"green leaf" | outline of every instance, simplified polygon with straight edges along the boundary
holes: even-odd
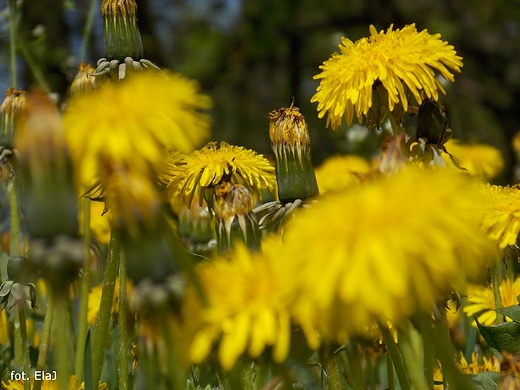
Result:
[[[499,377],[499,372],[483,372],[475,375],[468,375],[469,378],[474,387],[475,390],[496,390],[498,385]]]
[[[494,351],[498,358],[502,358],[496,352],[507,351],[507,352],[516,353],[520,348],[520,324],[516,322],[508,322],[493,326],[485,326],[480,324],[475,315],[475,320],[482,336],[490,347],[496,351]]]
[[[496,311],[500,314],[504,315],[510,318],[514,321],[520,323],[520,305],[516,304],[518,305],[515,305],[503,308],[498,308]]]

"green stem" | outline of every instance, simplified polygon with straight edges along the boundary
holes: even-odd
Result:
[[[69,331],[70,321],[68,308],[69,302],[67,290],[66,288],[63,292],[52,291],[54,303],[54,315],[52,327],[53,331],[54,349],[54,353],[58,374],[58,383],[60,389],[68,389],[70,376],[71,376],[71,359],[69,345]]]
[[[93,337],[92,356],[92,367],[94,388],[98,387],[104,359],[105,345],[108,334],[114,295],[115,285],[119,263],[119,259],[121,255],[121,243],[118,237],[112,232],[109,248],[102,290],[102,294],[99,312]]]
[[[30,51],[24,44],[19,44],[19,48],[24,58],[26,63],[31,71],[32,74],[39,85],[46,93],[50,93],[51,90],[41,70]]]
[[[357,349],[357,344],[352,344],[354,343],[350,342],[345,346],[345,351],[348,363],[352,377],[352,382],[357,390],[366,389],[366,388],[363,376],[363,368],[361,362],[361,358]]]
[[[178,360],[177,349],[172,337],[168,320],[168,312],[165,307],[161,310],[160,308],[158,314],[161,327],[162,334],[164,338],[166,346],[166,351],[168,363],[168,371],[170,383],[171,388],[176,389],[180,389],[184,387],[183,375],[181,371],[181,366]]]
[[[328,382],[328,388],[331,390],[341,390],[341,384],[337,366],[335,360],[333,356],[331,356],[331,357],[327,359],[326,365],[326,369]]]
[[[427,388],[433,390],[434,386],[434,376],[435,354],[435,350],[433,330],[433,324],[430,315],[422,313],[418,315],[421,324],[422,334],[421,332],[423,347],[423,356],[424,376],[426,380]]]
[[[80,63],[84,61],[86,56],[86,52],[91,33],[94,17],[95,12],[99,9],[98,4],[98,0],[91,0],[91,2],[87,17],[85,22],[85,26],[84,26],[82,43],[80,52],[79,61]]]
[[[449,386],[460,390],[472,390],[474,388],[466,376],[461,373],[455,362],[455,355],[452,344],[445,309],[439,306],[439,310],[441,317],[440,321],[436,321],[435,325],[433,329],[436,354],[440,362],[445,380],[447,380]]]
[[[26,321],[25,310],[25,301],[23,301],[17,305],[17,308],[20,332],[21,344],[21,353],[23,370],[27,378],[30,378],[30,370],[29,347],[27,335]],[[24,390],[30,390],[31,388],[29,379],[24,382]]]
[[[501,296],[500,289],[500,280],[499,267],[498,262],[491,266],[491,275],[493,291],[494,295],[495,309],[499,309],[502,308]],[[498,313],[496,315],[496,325],[500,324],[504,322],[503,316]]]
[[[395,119],[391,111],[387,108],[386,107],[387,115],[387,116],[391,124],[393,135],[396,135],[404,131],[404,129],[396,123]]]
[[[11,219],[10,234],[10,256],[21,256],[20,224],[17,191],[17,173],[12,165],[10,163],[9,165],[11,176],[8,182],[7,187],[9,202],[10,215]],[[21,366],[23,362],[24,349],[28,349],[27,343],[23,344],[22,335],[21,333],[22,325],[20,317],[20,310],[17,310],[15,316],[14,360],[17,366]],[[24,319],[23,328],[25,329],[26,325]]]
[[[7,187],[9,198],[9,203],[11,223],[10,230],[10,256],[21,256],[20,224],[20,219],[17,195],[17,173],[10,164],[11,177],[8,183]]]
[[[85,352],[88,329],[87,315],[88,313],[88,299],[90,287],[90,246],[91,242],[90,219],[90,199],[84,196],[83,201],[83,253],[83,269],[80,290],[80,296],[78,322],[78,330],[76,346],[75,371],[74,371],[79,383],[83,382],[83,376]]]
[[[17,36],[18,18],[18,14],[16,8],[16,0],[8,0],[9,16],[9,23],[10,45],[10,65],[11,81],[11,85],[13,88],[17,88],[17,78],[16,55],[16,42]]]
[[[395,390],[395,389],[394,366],[390,354],[387,354],[386,357],[387,370],[388,384],[388,389],[391,390]]]
[[[413,328],[412,324],[409,322],[400,328],[399,337],[399,346],[408,375],[413,386],[417,389],[427,389],[429,388],[424,375],[424,370],[421,357],[417,350],[414,348],[414,344],[412,339],[414,336],[418,336],[417,331]]]
[[[400,385],[402,390],[410,390],[411,386],[409,380],[403,361],[403,359],[399,350],[390,331],[386,326],[380,325],[380,329],[389,354],[392,360],[397,376]]]
[[[128,346],[127,323],[127,288],[126,267],[124,255],[120,256],[119,273],[119,320],[118,325],[119,359],[119,390],[128,390]]]
[[[37,370],[42,371],[45,369],[46,360],[48,352],[50,340],[52,324],[53,317],[55,308],[54,307],[54,301],[53,294],[48,294],[47,298],[46,309],[41,339],[39,345],[39,353],[37,362],[36,367]],[[33,390],[40,390],[42,385],[42,381],[35,381],[34,383]]]
[[[370,355],[366,349],[364,353],[366,365],[367,375],[370,386],[370,390],[376,390],[376,373],[373,366],[370,356]]]

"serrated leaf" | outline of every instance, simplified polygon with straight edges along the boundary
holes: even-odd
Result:
[[[499,377],[499,372],[484,372],[474,375],[468,375],[470,381],[474,386],[474,390],[496,390],[498,385]]]
[[[497,309],[496,311],[500,314],[504,315],[510,318],[514,321],[520,323],[520,305],[514,305],[509,307],[501,308]]]
[[[475,315],[475,321],[482,336],[490,347],[498,352],[505,351],[515,353],[520,349],[520,324],[516,322],[508,322],[493,326],[485,326],[480,324]]]

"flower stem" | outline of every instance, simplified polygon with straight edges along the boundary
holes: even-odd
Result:
[[[128,390],[128,346],[127,323],[127,285],[126,270],[125,257],[120,255],[119,274],[119,311],[118,332],[119,354],[119,390]]]
[[[29,49],[24,45],[20,43],[19,48],[24,58],[26,63],[31,71],[32,74],[39,85],[46,93],[50,93],[51,90],[40,68]]]
[[[434,374],[435,354],[435,350],[433,330],[433,325],[430,314],[420,313],[419,318],[421,325],[422,332],[421,332],[423,347],[423,357],[424,375],[428,387],[426,388],[433,390],[434,386]]]
[[[91,0],[90,6],[87,17],[85,23],[82,40],[81,48],[79,56],[79,61],[80,63],[85,60],[87,48],[90,37],[95,13],[99,8],[98,4],[99,0]]]
[[[326,369],[328,380],[328,388],[331,390],[341,390],[341,384],[337,366],[335,360],[333,356],[332,356],[328,359],[327,360],[326,365]]]
[[[17,318],[19,322],[19,326],[21,343],[21,354],[23,370],[27,378],[31,377],[30,376],[30,369],[29,350],[29,346],[27,336],[26,320],[25,311],[25,301],[20,302],[22,303],[17,304]],[[26,380],[24,383],[24,390],[31,390],[30,381]]]
[[[54,313],[54,301],[53,294],[48,294],[47,298],[46,309],[41,339],[39,345],[39,353],[37,362],[36,366],[36,370],[42,371],[45,367],[49,346],[51,333],[52,321]],[[33,390],[40,390],[42,385],[42,381],[36,381],[35,379]]]
[[[402,390],[410,390],[410,384],[406,369],[405,368],[401,354],[393,337],[390,331],[386,326],[380,325],[380,329],[390,357],[391,357],[397,376],[400,385]]]
[[[161,326],[161,330],[165,341],[168,364],[170,386],[175,389],[179,388],[179,389],[183,388],[183,374],[181,371],[181,366],[178,360],[177,349],[172,337],[168,317],[168,312],[165,308],[158,313],[159,319]]]
[[[420,337],[409,321],[406,325],[400,327],[399,338],[399,348],[401,352],[405,366],[412,384],[417,389],[429,389],[424,374],[424,370],[421,357],[414,345],[414,338],[416,339]]]
[[[63,292],[52,291],[54,303],[54,315],[52,329],[53,327],[54,353],[58,374],[58,383],[60,389],[67,389],[69,384],[69,379],[71,375],[71,370],[69,348],[70,344],[69,339],[69,331],[70,321],[68,309],[69,300],[67,290],[66,288]]]
[[[391,390],[395,390],[395,388],[394,367],[392,359],[390,355],[391,354],[387,354],[386,359],[387,369],[388,385],[388,389]]]
[[[495,264],[491,266],[491,275],[492,283],[494,298],[495,305],[495,309],[499,309],[502,308],[501,296],[500,289],[500,274],[499,269],[500,265],[498,264],[503,260],[499,260]],[[496,324],[500,324],[504,322],[503,316],[498,313],[496,315]]]
[[[18,17],[18,13],[16,9],[16,0],[8,0],[9,16],[9,24],[10,46],[10,65],[11,81],[11,85],[13,88],[17,88],[17,78],[16,55],[16,41],[17,37]]]
[[[87,316],[88,312],[88,298],[90,286],[90,246],[91,242],[90,221],[90,199],[84,196],[83,201],[83,249],[84,253],[82,278],[80,288],[80,296],[78,322],[78,330],[76,346],[75,370],[74,372],[80,384],[83,380],[84,361],[88,328]]]
[[[20,219],[18,203],[17,192],[17,173],[11,164],[10,164],[11,175],[7,187],[9,198],[9,203],[11,224],[10,229],[10,256],[21,256],[20,224]]]
[[[119,263],[119,259],[121,255],[121,243],[118,237],[112,232],[109,248],[102,290],[102,294],[99,312],[93,337],[92,356],[92,361],[93,383],[95,388],[98,386],[101,375],[104,357],[106,339],[108,335],[115,285]]]

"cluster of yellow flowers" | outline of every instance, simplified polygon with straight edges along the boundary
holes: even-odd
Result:
[[[197,83],[167,72],[142,71],[116,83],[108,83],[73,95],[64,109],[63,124],[79,193],[105,202],[105,210],[96,209],[91,221],[93,233],[99,232],[99,242],[107,244],[109,231],[115,232],[113,239],[129,237],[140,244],[122,248],[130,267],[142,253],[141,269],[151,268],[150,277],[126,290],[135,311],[130,311],[148,354],[155,348],[165,357],[170,344],[160,347],[156,332],[165,340],[182,336],[182,364],[198,364],[215,355],[224,370],[231,370],[244,354],[256,360],[267,352],[274,363],[282,363],[290,357],[294,335],[302,331],[309,349],[348,344],[352,337],[366,337],[374,326],[391,324],[397,329],[410,318],[436,315],[452,290],[464,289],[468,280],[478,283],[494,263],[497,252],[515,244],[520,230],[519,188],[483,185],[503,168],[503,162],[496,150],[485,146],[467,147],[453,143],[454,169],[438,169],[410,163],[386,175],[358,156],[334,156],[316,170],[321,196],[312,191],[312,199],[282,199],[261,205],[262,196],[277,189],[275,169],[264,156],[242,147],[212,142],[200,148],[209,136],[210,117],[203,111],[211,106],[210,98],[200,93]],[[398,126],[404,114],[414,112],[426,101],[436,101],[445,90],[437,76],[454,82],[453,72],[460,72],[462,58],[439,36],[409,26],[379,32],[370,25],[370,37],[353,42],[344,37],[337,52],[321,66],[320,84],[311,101],[318,103],[318,117],[328,114],[327,124],[337,131],[344,117],[349,126],[355,117],[370,128],[388,118]],[[223,219],[229,240],[242,237],[217,255],[210,250],[192,270],[168,258],[166,270],[155,267],[172,246],[170,234],[178,238],[176,209],[165,207],[179,202],[189,209],[196,202],[198,214]],[[492,296],[481,287],[470,287],[465,311],[470,315],[494,309]],[[102,287],[91,289],[88,317],[89,326],[96,326]],[[288,134],[287,127],[296,122],[306,131],[302,114],[292,106],[282,112],[297,116],[295,122],[284,117],[281,139]],[[256,234],[263,228],[261,248],[248,246],[248,235]],[[512,282],[505,280],[502,304],[515,305],[509,298]],[[490,325],[496,314],[493,310],[480,316],[481,323]],[[8,389],[22,388],[12,380],[3,386]],[[291,151],[299,156],[299,142],[291,143]],[[0,325],[0,345],[5,339]],[[311,142],[305,132],[305,148]],[[265,220],[277,221],[267,227]],[[271,115],[279,119],[281,110]]]

